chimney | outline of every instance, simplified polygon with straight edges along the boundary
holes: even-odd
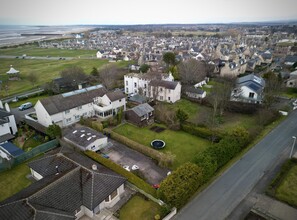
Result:
[[[5,103],[5,108],[7,112],[10,112],[10,108],[8,103]],[[3,109],[3,104],[2,107]]]

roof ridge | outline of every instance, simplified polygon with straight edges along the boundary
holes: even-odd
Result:
[[[73,218],[74,216],[64,214],[58,213],[47,211],[39,210],[35,210],[42,213],[43,213],[56,215],[65,217],[69,217]]]
[[[34,207],[29,203],[28,198],[24,199],[26,200],[26,204],[31,207],[34,211],[34,220],[36,217],[36,211],[38,211],[34,208],[36,207]]]
[[[16,203],[26,200],[26,198],[25,198],[23,199],[22,199],[8,203],[0,205],[0,209],[2,207]]]
[[[123,177],[122,176],[109,174],[101,173],[97,173],[93,172],[94,174],[106,176],[119,178],[122,179],[127,179]]]
[[[91,192],[91,197],[90,195],[91,201],[91,208],[93,208],[93,201],[94,187],[94,174],[91,173],[92,177],[92,181]]]
[[[35,161],[29,162],[32,163],[38,161],[39,161],[52,157],[57,155],[55,153],[54,155],[50,155],[43,157],[39,159],[33,160]]]

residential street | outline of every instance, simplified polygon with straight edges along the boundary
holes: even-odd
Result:
[[[226,171],[206,189],[196,197],[176,215],[175,219],[196,220],[208,220],[225,219],[239,203],[243,200],[262,177],[272,166],[274,162],[285,149],[291,148],[293,141],[292,136],[297,136],[297,112],[294,111],[275,129],[270,133],[252,149],[246,154],[242,158]]]

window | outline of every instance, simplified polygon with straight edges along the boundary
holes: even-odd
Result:
[[[126,85],[128,86],[128,81],[126,81]]]
[[[126,93],[130,92],[129,91],[127,87],[126,89]]]
[[[163,96],[160,96],[160,101],[163,101]]]
[[[170,101],[170,97],[168,97],[168,101]]]
[[[79,106],[75,108],[78,110],[82,109],[82,106]]]
[[[112,201],[118,194],[116,189],[113,193],[112,191],[111,198]]]
[[[164,91],[163,90],[163,88],[160,88],[160,92]]]
[[[147,84],[144,84],[144,88],[147,88]]]
[[[66,114],[70,113],[70,110],[66,110],[65,113]]]
[[[75,115],[75,120],[79,120],[80,119],[80,115]]]
[[[254,98],[255,93],[250,92],[249,94],[249,98]]]
[[[67,123],[71,122],[71,118],[66,118],[66,123]]]
[[[144,92],[144,96],[147,96],[147,92],[145,90]]]
[[[134,86],[135,87],[137,87],[137,83],[135,81]]]
[[[172,92],[170,91],[172,90],[168,89],[168,93]]]
[[[121,100],[123,99],[119,99],[119,102],[123,101]]]

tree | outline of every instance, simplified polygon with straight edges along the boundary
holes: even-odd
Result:
[[[31,82],[33,87],[34,87],[34,86],[38,80],[38,77],[36,73],[30,72],[32,73],[29,73],[28,77],[27,75],[27,80]]]
[[[95,67],[93,67],[91,73],[92,76],[99,76],[99,73],[97,68]]]
[[[147,64],[143,64],[141,65],[139,71],[140,69],[140,72],[144,73],[148,73],[147,72],[150,68],[151,67]]]
[[[189,118],[188,114],[184,111],[180,109],[178,109],[176,113],[176,116],[180,123],[181,124],[182,124]]]
[[[60,127],[58,125],[54,124],[51,125],[47,127],[49,128],[46,129],[46,133],[49,137],[53,139],[56,138],[60,138],[62,136],[62,132]]]
[[[263,77],[265,79],[264,96],[264,105],[267,109],[269,108],[275,103],[278,96],[281,93],[282,89],[282,79],[272,72],[268,72],[270,73],[265,73]]]
[[[160,198],[168,204],[175,207],[180,208],[184,205],[203,183],[202,173],[202,169],[196,165],[188,162],[181,166],[165,179],[161,183],[159,191]]]
[[[119,68],[116,65],[112,64],[110,65],[106,65],[101,69],[99,71],[99,78],[102,84],[109,90],[115,87],[118,79],[122,78],[121,72]]]
[[[62,77],[68,81],[72,83],[73,86],[75,86],[79,84],[87,81],[88,80],[88,76],[86,75],[81,67],[71,66],[73,67],[70,67],[61,71],[60,73],[61,77]]]
[[[163,56],[163,61],[165,62],[168,67],[172,65],[174,66],[176,65],[176,61],[175,54],[172,52],[166,52]]]
[[[182,83],[188,85],[193,85],[196,83],[200,82],[205,79],[206,75],[206,64],[203,62],[192,59],[190,59],[190,60],[182,62],[178,65],[178,70],[180,78]]]

